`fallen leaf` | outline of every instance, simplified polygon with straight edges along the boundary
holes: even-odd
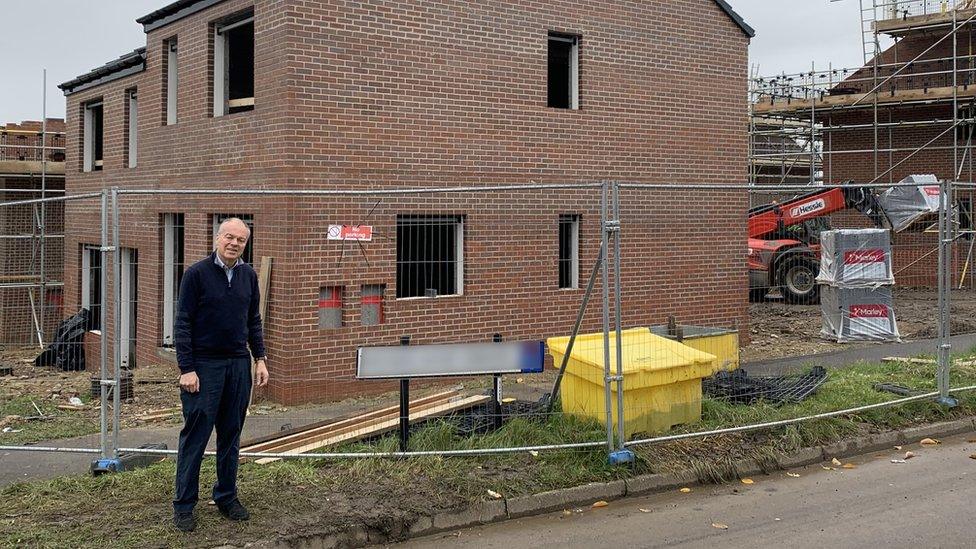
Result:
[[[529,452],[533,457],[537,457],[539,454],[539,452],[534,450],[530,450]]]
[[[910,451],[906,451],[904,458],[906,460],[916,457],[914,453]]]
[[[843,465],[842,468],[847,469],[855,469],[856,467],[857,466],[852,463],[847,463]]]
[[[750,478],[745,478],[741,479],[741,481],[742,484],[750,485],[754,484],[754,480]]]
[[[651,511],[650,509],[640,508],[639,507],[639,511],[643,513],[650,513]]]
[[[487,494],[491,497],[495,499],[501,499],[503,496],[499,493],[492,490],[488,489]]]
[[[942,443],[939,440],[930,438],[925,438],[920,441],[921,446],[922,445],[937,445]]]
[[[787,471],[786,475],[793,478],[798,478],[802,475],[796,473],[788,472]]]
[[[972,454],[968,457],[970,457],[970,459],[972,459],[976,460],[976,454]]]
[[[901,459],[893,459],[889,461],[896,464],[901,463],[906,463],[906,461]]]
[[[894,446],[894,449],[898,450],[902,450],[903,447],[901,446]]]
[[[516,378],[516,383],[519,384],[523,383],[524,381],[524,379],[520,377],[518,378]]]
[[[718,529],[726,530],[730,527],[728,525],[721,523],[712,523],[712,527]]]
[[[690,493],[692,490],[690,488],[684,487],[679,490],[682,493]]]
[[[842,464],[837,458],[833,458],[831,461],[831,463],[835,466],[841,466]]]
[[[593,509],[594,508],[599,508],[606,507],[609,505],[607,501],[600,500],[592,504]]]

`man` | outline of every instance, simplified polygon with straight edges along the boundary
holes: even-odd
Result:
[[[259,387],[267,384],[268,378],[259,304],[259,291],[256,272],[240,258],[250,235],[248,227],[240,219],[230,218],[219,225],[213,254],[187,269],[181,282],[175,331],[184,424],[179,440],[174,507],[174,524],[180,531],[191,532],[197,524],[193,511],[198,499],[200,467],[212,431],[216,426],[217,482],[213,489],[213,498],[221,514],[232,520],[248,520],[250,514],[237,498],[236,482],[241,434],[251,391],[250,356],[256,360],[256,382]]]

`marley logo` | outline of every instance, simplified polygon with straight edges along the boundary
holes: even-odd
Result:
[[[886,256],[885,251],[882,249],[866,249],[862,250],[854,250],[845,252],[844,259],[844,264],[864,264],[885,262]]]
[[[888,310],[887,306],[878,304],[872,304],[868,305],[854,305],[850,306],[850,318],[884,318],[888,317]]]

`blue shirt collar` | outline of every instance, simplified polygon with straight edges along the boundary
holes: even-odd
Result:
[[[225,270],[231,270],[242,264],[243,262],[239,257],[233,266],[229,267],[222,261],[219,255],[214,251],[215,264]]]

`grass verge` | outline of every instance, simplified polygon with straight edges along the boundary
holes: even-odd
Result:
[[[67,438],[95,434],[99,432],[98,422],[72,411],[59,410],[56,402],[24,396],[6,395],[0,402],[0,429],[9,428],[8,432],[0,432],[0,445],[23,445],[41,441]],[[81,399],[86,402],[87,397]]]
[[[948,409],[931,402],[919,402],[845,417],[810,421],[767,431],[688,440],[635,448],[639,460],[631,469],[607,466],[604,450],[571,450],[458,458],[425,457],[404,460],[366,459],[345,461],[299,460],[266,465],[242,464],[240,472],[241,499],[252,509],[252,521],[240,525],[223,521],[212,506],[198,506],[199,531],[189,536],[178,533],[170,525],[174,464],[168,460],[143,470],[103,477],[76,476],[16,484],[0,491],[0,546],[87,547],[206,546],[337,531],[352,524],[363,525],[396,538],[419,516],[485,499],[489,489],[509,497],[600,481],[607,481],[644,473],[693,469],[702,480],[725,481],[736,475],[730,464],[743,457],[763,461],[778,453],[830,442],[861,433],[886,430],[976,414],[976,393],[963,393],[958,408]],[[777,407],[763,404],[744,406],[704,400],[702,421],[678,430],[693,431],[792,418],[899,398],[873,389],[874,382],[898,383],[923,392],[936,389],[932,365],[857,364],[834,371],[815,396],[798,404]],[[457,449],[548,444],[601,440],[606,435],[600,424],[557,415],[544,421],[514,420],[495,433],[461,438],[447,422],[434,423],[419,431],[411,440],[412,449]],[[952,375],[953,386],[976,385],[976,367],[956,367]],[[342,448],[347,451],[394,450],[396,438],[388,437],[371,444],[357,444]],[[202,473],[201,494],[205,499],[215,478],[213,460],[207,459]]]

